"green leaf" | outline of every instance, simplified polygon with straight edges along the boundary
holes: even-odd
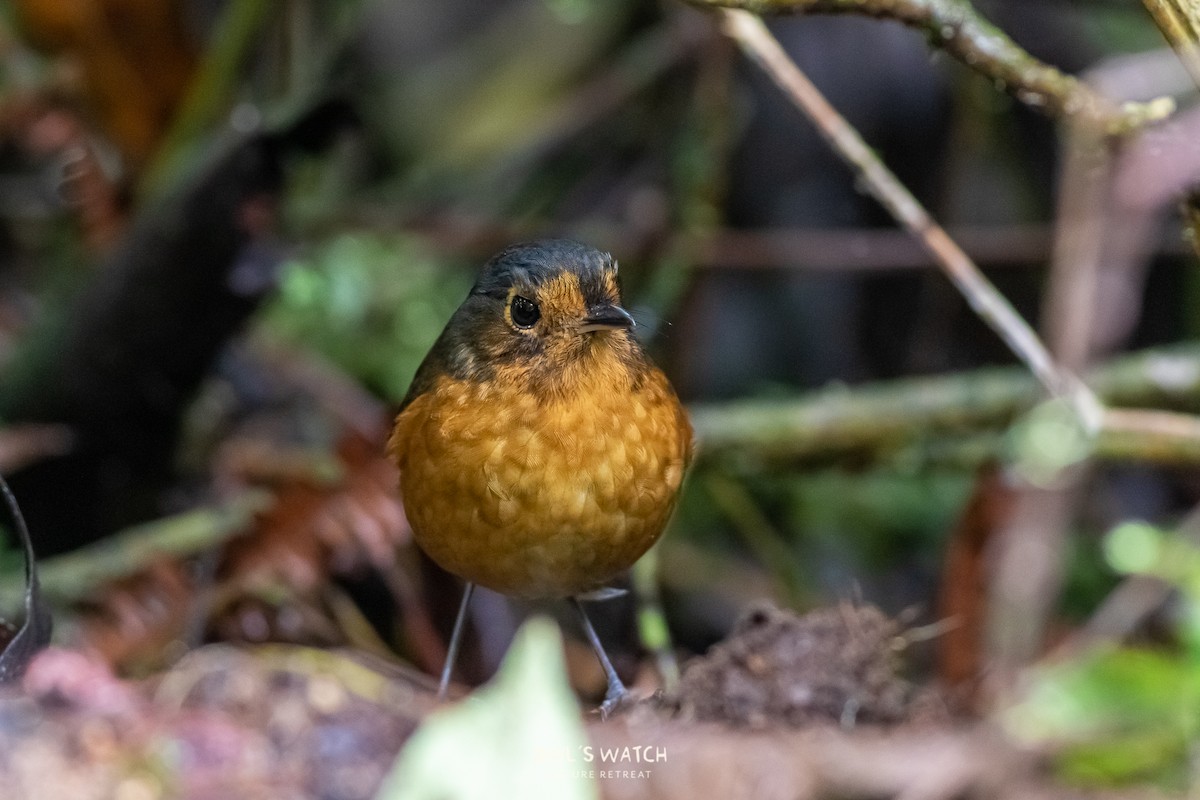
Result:
[[[1004,724],[1015,737],[1032,745],[1052,745],[1057,752],[1057,767],[1063,776],[1076,782],[1110,785],[1149,778],[1165,786],[1177,786],[1188,771],[1188,751],[1200,726],[1200,676],[1189,662],[1168,651],[1125,648],[1094,652],[1080,659],[1035,670],[1025,699],[1002,716]]]
[[[494,682],[460,703],[431,715],[403,749],[376,800],[489,800],[502,797],[554,800],[581,800],[598,797],[595,786],[581,774],[586,741],[576,701],[567,683],[560,636],[554,623],[546,619],[533,619],[522,627]]]
[[[1148,730],[1138,730],[1135,734],[1066,747],[1058,759],[1058,772],[1064,778],[1076,784],[1091,786],[1109,786],[1131,782],[1145,777],[1157,777],[1166,786],[1179,785],[1181,777],[1186,774],[1187,756],[1187,743],[1173,731]]]

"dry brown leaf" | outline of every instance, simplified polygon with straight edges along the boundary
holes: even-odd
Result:
[[[396,570],[396,552],[410,543],[411,533],[400,505],[395,469],[382,454],[382,444],[348,433],[337,452],[343,476],[337,481],[317,480],[297,469],[271,473],[275,503],[256,518],[250,531],[231,541],[217,558],[215,576],[211,583],[197,578],[189,565],[174,562],[158,563],[136,575],[111,584],[85,608],[81,636],[87,647],[120,668],[132,668],[180,650],[190,627],[208,618],[208,628],[221,636],[256,641],[278,638],[327,643],[339,640],[322,608],[322,593],[332,578],[372,569],[380,573],[395,596],[410,643],[423,663],[440,658],[441,644],[410,580]]]

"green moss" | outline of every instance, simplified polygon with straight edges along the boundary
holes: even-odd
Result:
[[[440,260],[423,249],[417,242],[405,236],[351,232],[337,235],[286,266],[277,298],[263,311],[260,324],[265,331],[320,354],[385,399],[394,402],[401,400],[418,365],[469,288],[472,275],[461,265]]]

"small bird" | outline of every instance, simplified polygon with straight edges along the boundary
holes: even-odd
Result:
[[[445,697],[471,595],[476,584],[509,595],[530,598],[570,597],[609,682],[600,713],[608,715],[627,695],[580,601],[603,593],[604,585],[634,564],[660,537],[672,513],[694,445],[689,419],[665,375],[651,362],[632,333],[635,322],[621,304],[616,260],[590,247],[561,239],[511,245],[485,264],[475,284],[422,363],[401,406],[388,448],[401,473],[401,494],[416,542],[434,562],[466,582],[440,682],[439,697]]]

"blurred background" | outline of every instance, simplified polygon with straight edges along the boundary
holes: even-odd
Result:
[[[383,449],[391,416],[414,370],[487,257],[511,241],[547,236],[575,237],[615,254],[641,335],[699,417],[702,450],[670,532],[635,581],[660,603],[680,654],[703,652],[756,599],[800,609],[863,598],[918,624],[956,618],[958,632],[929,647],[924,670],[967,685],[979,678],[994,544],[1025,484],[1011,475],[1011,426],[1038,398],[1032,381],[915,242],[892,223],[795,108],[723,37],[712,16],[681,3],[640,0],[274,0],[6,0],[0,8],[0,461],[28,517],[63,639],[83,644],[132,675],[158,669],[201,640],[284,641],[353,646],[436,671],[458,590],[412,548]],[[1066,317],[1051,287],[1066,192],[1064,126],[929,46],[922,32],[863,17],[805,16],[771,21],[785,48],[1024,315],[1050,336]],[[1182,235],[1176,196],[1196,165],[1168,142],[1119,164],[1106,194],[1102,275],[1072,367],[1195,337],[1196,253]],[[1101,536],[1132,518],[1170,527],[1200,494],[1196,470],[1171,459],[1134,457],[1101,462],[1073,484],[1036,627],[1036,653],[1078,629],[1123,578]],[[1123,100],[1186,93],[1191,85],[1142,6],[1119,0],[978,0],[978,9],[1033,54]],[[462,675],[475,682],[490,674],[524,611],[494,596],[477,603]],[[730,434],[731,416],[748,402],[812,411],[819,421],[805,442]],[[646,672],[631,599],[605,605],[605,627],[625,674]],[[1200,407],[1189,372],[1184,392],[1126,389],[1135,402]],[[962,387],[935,426],[913,410],[933,388]],[[861,429],[844,439],[819,422],[862,407]],[[602,691],[602,677],[580,649],[574,679],[586,691]],[[1139,629],[1170,640],[1170,607],[1163,626]],[[20,557],[5,553],[16,595]]]

